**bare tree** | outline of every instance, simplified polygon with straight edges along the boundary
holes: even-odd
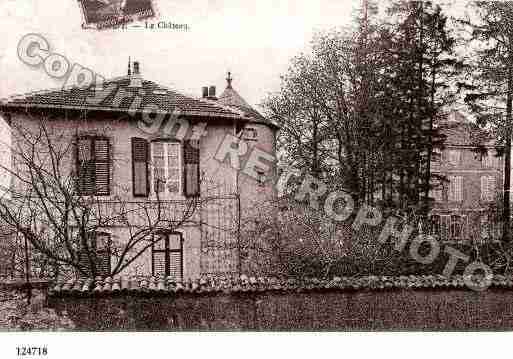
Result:
[[[77,164],[73,154],[78,154],[77,129],[67,131],[48,125],[51,120],[47,115],[32,116],[29,128],[13,124],[11,128],[13,141],[11,148],[13,162],[9,165],[2,165],[2,169],[12,177],[11,184],[5,188],[0,203],[0,219],[7,229],[19,235],[29,243],[33,256],[39,256],[61,272],[66,270],[90,277],[119,274],[150,248],[163,238],[157,234],[173,232],[186,224],[200,224],[199,208],[212,198],[208,196],[194,196],[181,201],[164,201],[155,193],[153,198],[136,201],[131,200],[131,190],[127,184],[110,183],[111,195],[108,200],[87,190],[83,177],[88,175],[87,164]],[[100,234],[110,227],[123,228],[124,234],[123,239],[118,241],[107,238],[103,241]],[[110,158],[113,163],[122,159]],[[119,166],[128,165],[120,162]]]

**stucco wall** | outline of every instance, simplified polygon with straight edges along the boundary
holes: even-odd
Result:
[[[275,330],[506,330],[513,330],[513,291],[505,289],[491,289],[481,292],[462,289],[398,289],[392,290],[327,291],[298,292],[294,291],[280,292],[197,295],[159,296],[107,296],[50,298],[49,305],[61,315],[66,314],[75,324],[77,329],[86,330]]]
[[[44,124],[50,133],[61,141],[61,146],[67,146],[74,141],[77,134],[95,134],[108,137],[110,141],[112,162],[110,175],[111,195],[100,197],[106,201],[144,201],[145,199],[132,197],[132,188],[131,137],[139,137],[149,140],[170,137],[156,133],[149,133],[141,130],[134,119],[120,118],[115,115],[106,113],[96,114],[86,121],[69,112],[60,114],[53,113]],[[229,258],[237,255],[235,242],[238,210],[233,196],[223,202],[207,203],[202,213],[197,215],[196,220],[200,217],[201,221],[215,221],[214,225],[209,224],[197,226],[186,225],[182,230],[184,237],[184,278],[193,278],[199,276],[202,272],[229,271],[237,270],[236,258]],[[263,187],[255,179],[242,174],[230,165],[230,161],[221,162],[214,158],[225,136],[234,134],[234,127],[231,121],[218,121],[209,123],[206,128],[206,135],[201,138],[200,147],[201,197],[231,195],[237,191],[237,180],[241,198],[241,210],[245,215],[250,216],[250,210],[255,207],[257,202],[274,194],[275,167],[272,167],[270,178]],[[274,132],[266,125],[254,125],[258,130],[258,141],[250,143],[250,147],[256,146],[271,154],[275,152]],[[126,269],[123,274],[151,275],[151,250],[147,250],[131,267]],[[37,132],[38,121],[33,119],[42,118],[36,114],[17,113],[12,116],[13,127],[19,126]],[[115,241],[122,242],[128,237],[126,228],[112,227],[105,230],[113,235]],[[70,146],[66,159],[63,163],[62,173],[68,173],[74,167],[73,147]],[[230,245],[230,250],[209,250],[209,242],[212,248]],[[186,200],[182,195],[178,195],[175,200]],[[249,153],[242,160],[243,165],[247,159]],[[212,238],[217,239],[217,243],[212,243]]]

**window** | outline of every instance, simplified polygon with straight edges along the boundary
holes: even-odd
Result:
[[[453,215],[451,216],[450,229],[450,238],[454,240],[463,239],[464,219],[464,217],[459,215]]]
[[[89,136],[78,137],[76,156],[77,172],[78,192],[82,195],[91,195],[106,196],[110,194],[110,151],[109,140],[103,137]]]
[[[494,169],[499,167],[500,158],[496,156],[493,152],[494,151],[489,151],[486,153],[481,155],[482,166],[485,168],[489,168]]]
[[[438,236],[438,238],[441,234],[441,220],[439,215],[433,215],[431,217],[430,234],[434,236]]]
[[[453,149],[452,149],[448,151],[448,160],[451,165],[455,166],[460,164],[461,158],[461,151]]]
[[[482,176],[481,179],[481,200],[489,202],[494,201],[496,189],[495,188],[496,183],[495,182],[495,177],[491,176]]]
[[[185,140],[184,143],[184,154],[185,188],[185,196],[190,197],[200,196],[200,142],[197,140]]]
[[[257,181],[260,187],[261,186],[265,186],[266,179],[265,172],[260,170],[256,170],[257,176]]]
[[[181,144],[177,142],[154,141],[151,146],[152,160],[153,172],[152,170],[153,180],[153,187],[152,189],[154,193],[158,192],[160,197],[161,196],[165,197],[180,194],[182,190],[182,175]]]
[[[91,266],[94,265],[94,275],[106,277],[111,274],[111,237],[109,233],[98,232],[94,232],[89,234],[87,245],[87,248],[82,248],[79,252],[79,261],[83,269],[90,274],[93,272]]]
[[[245,128],[243,131],[243,139],[246,140],[257,140],[258,134],[257,130],[254,128]]]
[[[434,183],[433,182],[433,187],[430,192],[431,193],[430,195],[436,202],[440,202],[443,201],[443,189],[444,187],[442,183],[439,183],[438,181]]]
[[[448,199],[449,201],[458,202],[463,200],[463,189],[462,191],[463,185],[463,178],[460,176],[452,176],[449,178],[450,182],[449,184]]]
[[[132,167],[133,195],[136,197],[147,197],[149,192],[149,183],[148,179],[149,175],[149,148],[148,143],[145,139],[137,138],[132,138]]]
[[[432,152],[431,161],[433,164],[434,165],[440,165],[441,161],[442,154],[441,153],[440,149],[436,148],[434,148]]]
[[[181,281],[183,277],[183,241],[180,233],[173,233],[169,234],[158,234],[153,237],[152,256],[152,275],[158,277],[170,277],[176,281]]]
[[[481,234],[481,239],[488,239],[489,237],[490,232],[489,219],[488,215],[485,214],[481,216],[481,226],[480,230]]]
[[[444,239],[442,240],[446,240],[449,238],[450,232],[450,216],[448,215],[440,215],[440,238]]]

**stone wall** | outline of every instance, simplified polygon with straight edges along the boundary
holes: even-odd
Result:
[[[136,294],[69,296],[50,296],[48,303],[58,314],[68,316],[79,330],[111,331],[116,330],[157,330],[161,331],[192,330],[386,330],[513,330],[513,290],[509,288],[494,288],[481,292],[460,288],[447,289],[439,288],[412,289],[281,291],[196,294]]]

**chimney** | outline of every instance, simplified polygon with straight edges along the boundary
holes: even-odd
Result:
[[[214,86],[210,86],[209,90],[208,91],[208,98],[212,100],[216,100],[217,99],[216,96],[216,87]]]
[[[134,88],[141,88],[142,86],[142,78],[140,74],[140,68],[139,63],[138,61],[134,61],[133,66],[133,72],[130,76],[130,83],[129,87]]]
[[[204,86],[203,88],[202,86],[202,98],[207,98],[208,96],[208,91],[209,93],[208,87]]]

